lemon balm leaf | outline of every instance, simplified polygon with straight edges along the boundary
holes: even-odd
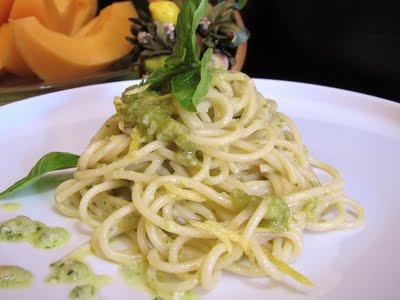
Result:
[[[45,174],[53,171],[67,169],[76,167],[79,157],[79,156],[71,153],[63,152],[50,152],[42,157],[35,165],[30,171],[27,176],[19,180],[2,192],[0,194],[0,199],[3,199],[20,190],[32,184],[38,180],[41,176]]]

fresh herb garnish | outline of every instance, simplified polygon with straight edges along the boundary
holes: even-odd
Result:
[[[156,69],[164,66],[166,58],[172,54],[174,46],[176,47],[176,29],[177,19],[182,6],[188,0],[176,0],[156,2],[152,1],[149,5],[150,12],[138,10],[138,17],[130,19],[132,23],[131,30],[133,36],[126,38],[132,43],[134,47],[131,54],[132,61],[135,62],[135,66],[143,75],[145,72],[152,73]],[[236,65],[236,58],[240,45],[245,43],[250,36],[249,32],[242,23],[237,12],[246,5],[247,0],[209,0],[206,6],[206,13],[201,19],[196,31],[197,35],[197,39],[183,40],[189,44],[193,42],[200,41],[201,57],[208,48],[213,48],[215,55],[215,61],[220,67],[230,69]],[[189,16],[183,24],[190,27],[192,18],[197,23],[197,15]],[[184,45],[179,46],[183,48],[188,48]]]
[[[42,157],[35,165],[30,171],[27,176],[21,179],[5,190],[0,193],[0,200],[32,184],[36,181],[43,175],[53,171],[67,169],[71,168],[76,167],[79,157],[79,156],[74,154],[63,152],[51,152]]]
[[[207,49],[200,60],[200,54],[201,50],[197,40],[196,31],[201,19],[204,17],[207,5],[207,0],[201,0],[198,6],[195,0],[189,0],[183,4],[178,19],[176,30],[177,38],[172,55],[167,59],[163,68],[156,69],[143,84],[148,85],[150,89],[163,92],[171,92],[180,105],[187,111],[196,112],[196,106],[205,95],[211,82],[213,72],[210,65],[212,49]]]

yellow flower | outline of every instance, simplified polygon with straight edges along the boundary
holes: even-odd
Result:
[[[176,25],[180,9],[178,5],[171,1],[159,1],[155,2],[151,2],[149,5],[149,9],[154,20],[161,21],[159,22],[166,23],[171,23],[175,25]]]

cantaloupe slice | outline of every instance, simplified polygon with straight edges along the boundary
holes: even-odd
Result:
[[[72,6],[72,2],[78,1],[80,0],[37,0],[38,2],[42,2],[41,7],[44,12],[45,16],[45,20],[40,22],[48,28],[58,32],[66,33],[66,29],[68,22],[66,18],[69,13],[69,10]],[[20,1],[22,0],[15,0]]]
[[[4,23],[8,20],[11,8],[14,1],[15,0],[0,0],[0,25]]]
[[[33,16],[37,17],[40,23],[46,27],[55,31],[70,34],[78,31],[94,17],[97,11],[97,0],[16,0],[10,12],[10,19],[15,20],[26,17]]]
[[[72,0],[54,0],[56,5],[60,12],[65,12],[69,5]]]
[[[0,26],[0,65],[2,65],[2,69],[9,72],[22,77],[32,76],[33,74],[28,66],[20,55],[16,47],[16,44],[13,35],[12,24],[6,23]]]
[[[81,38],[85,36],[91,35],[97,33],[103,28],[104,24],[108,19],[108,14],[105,12],[93,19],[77,32],[72,35],[73,36],[77,38]],[[135,9],[134,12],[133,17],[139,17]]]
[[[46,8],[43,0],[15,0],[13,5],[9,16],[10,20],[15,20],[26,17],[33,16],[37,17],[38,19],[43,25],[48,26],[48,17],[46,12]]]
[[[101,11],[99,18],[107,18],[101,29],[94,34],[78,38],[71,37],[49,30],[39,23],[37,19],[33,17],[21,19],[14,22],[14,34],[18,50],[32,70],[42,79],[48,82],[75,79],[79,77],[87,75],[103,68],[116,61],[120,58],[128,54],[132,47],[130,43],[124,38],[130,34],[130,23],[128,19],[135,14],[134,8],[130,1],[113,3]]]
[[[93,34],[97,32],[102,28],[104,24],[101,24],[101,22],[99,22],[99,17],[97,17],[93,19],[80,30],[74,34],[72,36],[76,38],[81,38],[88,35]]]
[[[81,28],[94,18],[97,12],[97,0],[76,0],[71,2],[70,6],[68,7],[68,11],[65,17],[66,23],[67,23],[64,32],[69,35],[73,35],[77,33]]]

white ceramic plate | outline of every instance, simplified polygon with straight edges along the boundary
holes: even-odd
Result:
[[[398,299],[398,274],[400,267],[400,236],[399,231],[400,205],[400,105],[370,96],[341,90],[311,85],[269,80],[256,80],[257,87],[266,96],[277,100],[279,109],[294,119],[301,131],[304,142],[315,156],[336,166],[345,178],[347,194],[361,203],[365,207],[367,218],[366,226],[362,230],[313,234],[305,234],[304,251],[294,266],[312,279],[317,287],[306,295],[262,279],[247,279],[225,274],[216,289],[207,294],[200,293],[202,299],[307,299],[311,298],[334,299]],[[81,153],[92,136],[106,118],[113,113],[112,99],[128,86],[130,82],[121,82],[74,89],[46,95],[0,107],[0,191],[25,174],[41,155],[54,150]],[[40,220],[49,225],[65,226],[74,236],[68,245],[60,249],[49,251],[40,251],[24,243],[0,243],[0,264],[16,264],[33,271],[35,280],[31,288],[19,290],[0,290],[0,299],[68,299],[69,286],[50,286],[43,281],[49,272],[48,265],[89,238],[87,230],[79,221],[61,216],[52,208],[54,186],[43,184],[38,187],[28,189],[7,200],[22,203],[23,208],[16,212],[6,212],[0,209],[0,222],[21,214]],[[96,258],[89,258],[95,273],[112,275],[114,283],[101,289],[97,299],[151,299],[148,295],[124,284],[118,273],[117,266]]]

